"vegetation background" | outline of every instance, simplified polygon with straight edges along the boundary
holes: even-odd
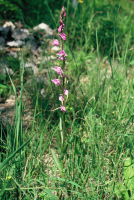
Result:
[[[61,113],[57,110],[54,112],[50,111],[58,107],[57,89],[50,83],[46,86],[37,85],[32,89],[27,89],[24,83],[20,80],[20,100],[16,100],[16,113],[13,124],[4,126],[1,121],[0,164],[0,198],[4,200],[9,199],[91,199],[134,199],[134,127],[133,123],[134,113],[134,81],[133,77],[134,71],[133,67],[134,63],[134,1],[122,0],[102,0],[88,0],[78,1],[76,7],[73,9],[71,0],[30,0],[0,0],[0,25],[9,20],[13,22],[21,20],[26,28],[32,28],[36,25],[43,22],[47,24],[53,29],[57,29],[59,25],[59,18],[61,9],[64,4],[67,13],[66,22],[65,21],[67,38],[65,48],[68,55],[66,65],[66,69],[68,76],[69,99],[67,103],[66,121],[67,143],[67,147],[62,153],[61,150],[59,119]],[[26,89],[33,98],[34,119],[31,128],[25,130],[22,128],[23,120],[23,101],[22,94]],[[12,59],[11,64],[18,77],[22,80],[25,76],[20,69],[21,73],[17,74],[16,66],[24,66],[25,58],[25,54],[20,61],[16,59],[14,64]],[[8,94],[7,91],[3,94],[8,96],[10,92],[16,94],[17,89],[14,85],[15,77],[9,77],[8,80],[0,80],[0,83],[8,86],[9,80],[12,86]],[[45,88],[46,97],[42,98],[40,91],[41,87]],[[53,73],[49,69],[49,77],[53,77]],[[49,61],[47,65],[48,70],[52,65]],[[61,153],[65,155],[61,158]],[[55,97],[52,97],[52,92]]]

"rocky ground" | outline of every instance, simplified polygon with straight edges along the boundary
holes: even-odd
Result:
[[[11,77],[16,88],[20,88],[18,86],[20,83],[20,77],[16,75],[19,70],[21,58],[21,51],[24,57],[24,69],[28,74],[28,78],[24,80],[26,85],[32,84],[33,78],[37,83],[42,82],[42,84],[47,84],[47,76],[48,70],[47,72],[46,62],[53,61],[57,58],[53,54],[58,51],[59,51],[59,47],[55,46],[52,47],[52,40],[56,35],[55,31],[50,28],[47,24],[42,23],[32,29],[26,29],[21,22],[17,22],[13,24],[12,22],[5,22],[0,28],[0,80],[1,78],[0,85],[3,79],[7,79],[8,76],[7,71]],[[2,96],[0,92],[0,109],[1,117],[6,121],[12,122],[13,116],[15,116],[15,96],[13,93],[5,99]],[[24,121],[24,126],[28,126],[33,120],[33,113],[34,111],[32,107],[32,101],[29,95],[25,89],[23,95],[23,102],[25,106]],[[20,91],[21,90],[17,89],[17,98],[19,102]],[[41,94],[45,96],[44,91],[42,88]],[[10,81],[7,83],[12,87]],[[48,54],[49,51],[49,56]],[[41,65],[41,70],[40,68]]]

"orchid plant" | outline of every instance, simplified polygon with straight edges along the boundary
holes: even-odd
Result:
[[[64,48],[64,43],[66,40],[66,34],[63,32],[65,27],[64,20],[66,16],[66,14],[64,6],[63,7],[61,11],[60,18],[59,23],[60,21],[60,27],[59,25],[58,31],[60,38],[61,42],[58,41],[60,40],[54,39],[53,39],[52,43],[53,45],[60,46],[61,50],[58,54],[57,52],[58,57],[56,57],[62,61],[62,68],[56,66],[53,68],[52,69],[60,75],[60,79],[56,79],[52,80],[53,83],[59,86],[60,84],[61,88],[61,93],[59,95],[59,100],[61,103],[60,110],[62,111],[63,117],[63,129],[61,124],[61,134],[63,131],[62,138],[62,145],[64,144],[65,138],[65,118],[66,106],[66,102],[68,98],[68,90],[66,88],[66,76],[64,72],[65,70],[65,62],[67,54],[65,53]],[[60,122],[62,122],[61,120],[60,118]]]

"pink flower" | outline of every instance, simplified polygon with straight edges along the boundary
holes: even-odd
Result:
[[[64,5],[61,11],[61,15],[63,15],[63,13],[65,10]]]
[[[61,68],[56,66],[55,68],[51,68],[59,74],[60,74],[62,73],[62,69]]]
[[[62,10],[64,13],[65,9],[64,6],[63,6]]]
[[[52,44],[53,45],[59,46],[59,41],[57,39],[53,39]]]
[[[64,18],[66,16],[65,9],[63,5],[63,9],[62,7],[60,18],[62,19],[63,17],[63,13],[65,15]]]
[[[66,40],[66,34],[62,33],[60,34],[59,34],[62,39],[65,40]]]
[[[58,53],[56,54],[61,56],[56,58],[59,58],[57,59],[63,60],[63,57],[67,56],[67,55],[64,50],[62,50]],[[65,57],[65,59],[66,59],[66,58]]]
[[[64,99],[62,95],[60,93],[59,98],[59,100],[62,101],[64,101]]]
[[[58,32],[61,32],[62,30],[62,25],[58,28]]]
[[[59,57],[57,57],[58,59],[63,60],[63,56]],[[66,58],[65,59],[66,61]]]
[[[63,106],[60,106],[61,111],[65,112],[66,110],[67,109]]]
[[[68,95],[68,90],[64,89],[64,95]]]
[[[63,59],[62,55],[61,57],[57,57],[58,59],[63,60]]]
[[[60,24],[63,25],[63,21],[61,20],[59,20]]]
[[[59,79],[56,79],[52,80],[56,85],[60,85],[60,80]]]
[[[61,68],[56,66],[55,68],[51,68],[58,73],[58,75],[59,73],[62,78],[63,76],[63,72]],[[65,73],[64,76],[65,78]]]
[[[59,20],[60,24],[61,26],[62,24],[62,28],[65,27],[65,23],[64,25],[62,20]]]
[[[57,54],[57,55],[64,56],[64,57],[67,56],[67,55],[64,50],[62,50],[58,53]]]
[[[64,17],[66,17],[66,12],[64,12]]]

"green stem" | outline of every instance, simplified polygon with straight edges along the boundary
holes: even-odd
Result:
[[[64,91],[65,85],[65,79],[64,75],[65,63],[65,57],[63,57],[63,98],[65,99]],[[65,131],[65,114],[63,111],[63,146],[65,142],[65,136],[66,138]],[[65,102],[64,100],[63,105],[65,108]]]
[[[65,136],[66,138],[65,131],[65,113],[63,113],[63,147],[65,143]]]

